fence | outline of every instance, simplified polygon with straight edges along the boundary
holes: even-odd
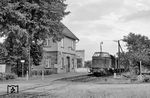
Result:
[[[57,68],[50,68],[48,69],[35,69],[31,71],[31,75],[34,76],[42,75],[43,70],[44,71],[44,75],[49,75],[58,73],[57,72]]]

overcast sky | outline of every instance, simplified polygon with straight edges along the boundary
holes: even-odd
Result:
[[[67,11],[68,9],[71,13],[69,15],[64,18],[63,22],[80,40],[77,44],[77,49],[83,49],[85,50],[85,54],[86,60],[90,60],[94,52],[100,50],[99,45],[100,42],[103,41],[103,51],[104,51],[108,52],[114,55],[117,51],[117,43],[112,40],[118,40],[123,38],[123,36],[128,35],[130,31],[131,32],[132,32],[144,35],[150,37],[150,0],[65,0],[68,5]],[[123,44],[122,42],[122,46],[126,46]]]

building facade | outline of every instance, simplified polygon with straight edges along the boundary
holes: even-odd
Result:
[[[85,55],[85,50],[76,50],[76,56],[77,64],[77,68],[84,68]]]
[[[56,73],[63,73],[70,72],[74,72],[77,67],[76,52],[76,42],[80,40],[66,27],[65,27],[63,31],[64,38],[62,39],[60,40],[62,41],[53,42],[52,38],[50,38],[46,39],[46,42],[44,47],[43,48],[43,59],[41,63],[40,68],[43,67],[45,69],[56,70]]]

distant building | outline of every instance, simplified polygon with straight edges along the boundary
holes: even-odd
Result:
[[[43,48],[44,52],[43,53],[43,59],[40,66],[34,67],[32,68],[34,69],[38,69],[38,68],[42,69],[42,68],[44,69],[55,70],[57,74],[58,73],[73,72],[74,72],[77,67],[76,52],[76,42],[80,40],[65,26],[64,30],[63,31],[64,37],[61,41],[55,42],[53,42],[52,38],[50,38],[46,39],[46,42],[44,47]]]
[[[11,73],[11,66],[10,65],[6,65],[6,64],[0,61],[0,73]]]
[[[77,68],[83,68],[84,67],[85,55],[85,50],[76,50],[76,54],[77,62]]]

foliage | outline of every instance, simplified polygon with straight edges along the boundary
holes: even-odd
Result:
[[[21,58],[26,60],[26,64],[27,66],[29,62],[27,58],[28,58],[29,49],[31,49],[31,53],[30,55],[33,61],[33,65],[38,65],[41,60],[42,56],[42,47],[44,42],[46,38],[51,37],[52,37],[54,41],[60,40],[63,36],[62,35],[62,31],[64,27],[60,21],[62,20],[65,15],[69,14],[70,13],[65,11],[65,10],[67,6],[64,2],[64,0],[1,0],[0,3],[0,36],[6,38],[4,42],[4,47],[6,51],[7,49],[6,61],[4,61],[8,64],[10,64],[13,66],[19,66],[19,62]]]
[[[120,65],[122,65],[125,69],[126,72],[129,68],[129,62],[128,53],[121,52],[120,55]]]
[[[92,61],[85,61],[85,65],[83,65],[87,68],[90,68],[92,65]]]
[[[0,73],[0,80],[5,80],[14,79],[18,77],[14,74],[10,73]]]
[[[7,50],[5,49],[3,44],[1,42],[0,45],[0,62],[2,63],[6,63],[4,62],[6,58],[5,58],[7,54]]]
[[[148,37],[144,36],[139,34],[129,33],[129,35],[125,36],[124,37],[123,41],[127,43],[126,44],[128,51],[126,54],[126,57],[128,57],[128,59],[130,62],[130,64],[134,66],[139,65],[139,61],[142,61],[142,64],[147,65],[149,65],[150,59],[149,55],[150,51],[150,41]]]

